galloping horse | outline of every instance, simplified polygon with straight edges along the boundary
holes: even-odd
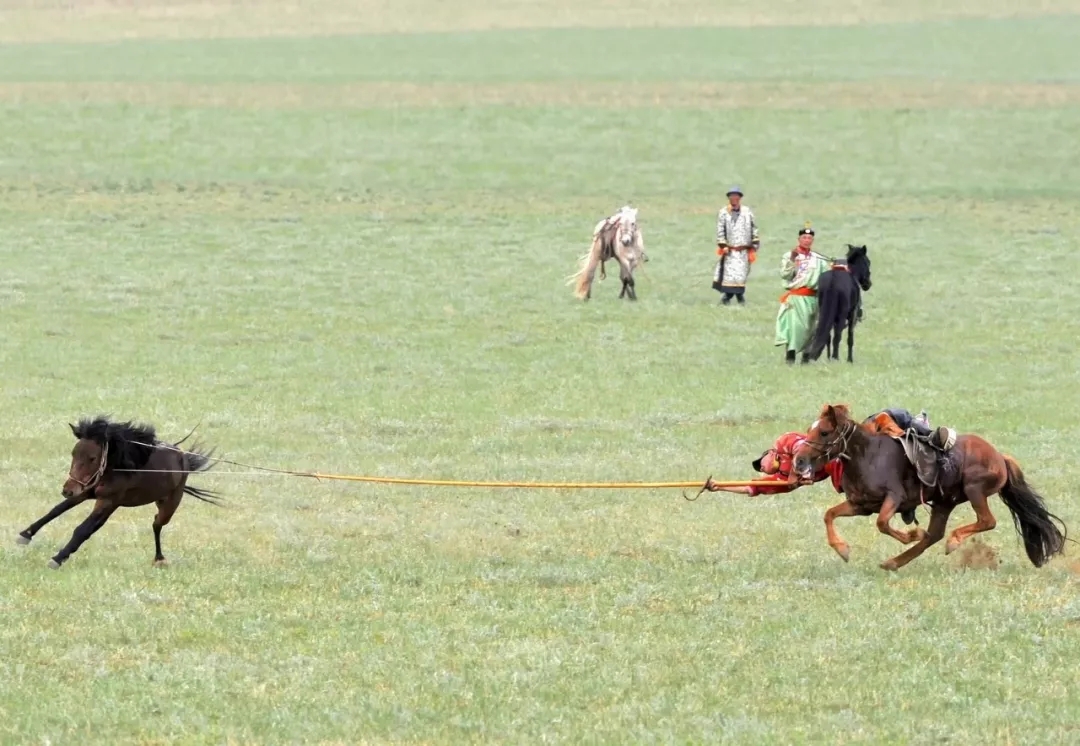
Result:
[[[626,297],[633,301],[637,301],[633,272],[637,265],[649,261],[644,249],[642,233],[637,223],[638,210],[627,205],[623,207],[615,214],[599,222],[595,227],[590,251],[579,259],[579,271],[570,278],[568,284],[576,283],[576,296],[587,301],[591,296],[592,286],[597,266],[601,268],[601,279],[606,278],[605,261],[615,259],[619,264],[622,287],[619,298]]]
[[[816,468],[837,456],[844,464],[842,486],[847,499],[826,511],[825,520],[828,543],[847,562],[851,551],[835,530],[834,519],[878,513],[877,529],[903,543],[915,545],[880,565],[883,570],[899,570],[944,537],[950,513],[961,503],[970,502],[978,520],[954,530],[947,541],[946,555],[956,550],[967,537],[996,527],[996,520],[988,507],[988,498],[997,493],[1009,509],[1030,561],[1038,568],[1063,551],[1066,536],[1064,523],[1046,509],[1042,497],[1029,486],[1017,461],[1002,454],[983,438],[972,434],[959,435],[929,496],[925,491],[902,443],[891,435],[877,433],[853,420],[845,405],[826,405],[806,436],[806,442],[796,451],[794,469],[801,479],[811,478]],[[897,531],[888,524],[894,513],[913,509],[925,501],[931,504],[931,519],[927,530]]]
[[[866,246],[854,246],[848,243],[848,252],[845,260],[834,260],[832,269],[823,273],[820,278],[817,291],[818,301],[818,319],[815,333],[808,350],[809,359],[817,360],[823,350],[827,350],[827,358],[838,359],[842,333],[847,326],[847,362],[853,363],[853,330],[861,314],[861,291],[869,291],[871,287],[871,265]],[[830,332],[832,337],[830,348]]]
[[[62,488],[63,501],[19,534],[18,544],[28,544],[44,525],[87,500],[95,499],[94,509],[74,531],[71,540],[50,561],[50,567],[56,569],[103,525],[118,507],[134,507],[156,503],[157,513],[153,523],[155,543],[155,565],[164,565],[160,536],[162,527],[168,524],[185,494],[217,505],[216,493],[187,485],[188,475],[210,469],[212,451],[204,453],[196,449],[183,450],[179,448],[186,438],[175,444],[168,444],[158,440],[153,426],[110,422],[106,417],[83,419],[76,425],[69,425],[77,441],[73,449],[68,478]]]

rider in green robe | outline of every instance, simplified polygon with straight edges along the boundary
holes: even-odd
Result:
[[[802,352],[802,363],[808,362],[807,346],[811,340],[815,328],[818,302],[816,295],[821,274],[830,269],[828,261],[811,249],[815,234],[808,222],[799,232],[797,248],[782,256],[781,275],[785,283],[786,291],[780,300],[781,306],[777,315],[775,345],[785,347],[785,359],[788,364],[794,363],[798,353]]]

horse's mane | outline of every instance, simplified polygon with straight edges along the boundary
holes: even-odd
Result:
[[[124,470],[141,469],[149,459],[158,441],[154,427],[150,425],[130,422],[113,422],[103,415],[92,419],[86,418],[80,420],[78,424],[70,426],[75,437],[80,440],[84,439],[91,440],[102,446],[108,446],[107,468]]]

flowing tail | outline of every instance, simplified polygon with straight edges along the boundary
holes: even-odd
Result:
[[[590,251],[579,259],[579,271],[569,279],[569,283],[576,283],[575,294],[579,299],[588,299],[596,270],[600,262],[603,242],[602,236],[598,233],[594,238]]]
[[[213,466],[213,449],[207,452],[200,451],[197,446],[185,451],[182,456],[183,470],[190,474],[209,471]],[[192,486],[186,483],[183,489],[185,493],[210,504],[221,506],[220,493]]]
[[[832,288],[826,283],[819,283],[817,323],[814,335],[808,350],[809,356],[812,360],[817,360],[829,343],[829,336],[834,324],[834,319],[839,310],[839,293],[831,292]],[[827,285],[822,289],[821,285]]]
[[[1062,553],[1066,539],[1066,528],[1061,519],[1046,510],[1042,497],[1029,486],[1018,463],[1011,457],[1005,456],[1007,471],[1007,482],[1000,492],[1000,497],[1012,514],[1016,530],[1023,540],[1028,557],[1037,568],[1047,563],[1053,555]],[[1062,525],[1060,530],[1056,524]]]

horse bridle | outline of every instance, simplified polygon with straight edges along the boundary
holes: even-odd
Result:
[[[835,432],[839,433],[838,437],[833,440],[827,445],[822,445],[806,439],[806,445],[825,457],[826,461],[830,461],[835,458],[844,459],[850,458],[847,452],[848,445],[858,426],[853,422],[848,422],[841,428],[837,428]],[[837,453],[832,453],[835,448]]]
[[[101,453],[100,462],[95,472],[90,479],[85,482],[79,479],[69,470],[68,478],[77,483],[83,488],[79,495],[85,494],[97,486],[100,482],[104,474],[107,467],[107,461],[109,446],[107,441],[104,445]]]

